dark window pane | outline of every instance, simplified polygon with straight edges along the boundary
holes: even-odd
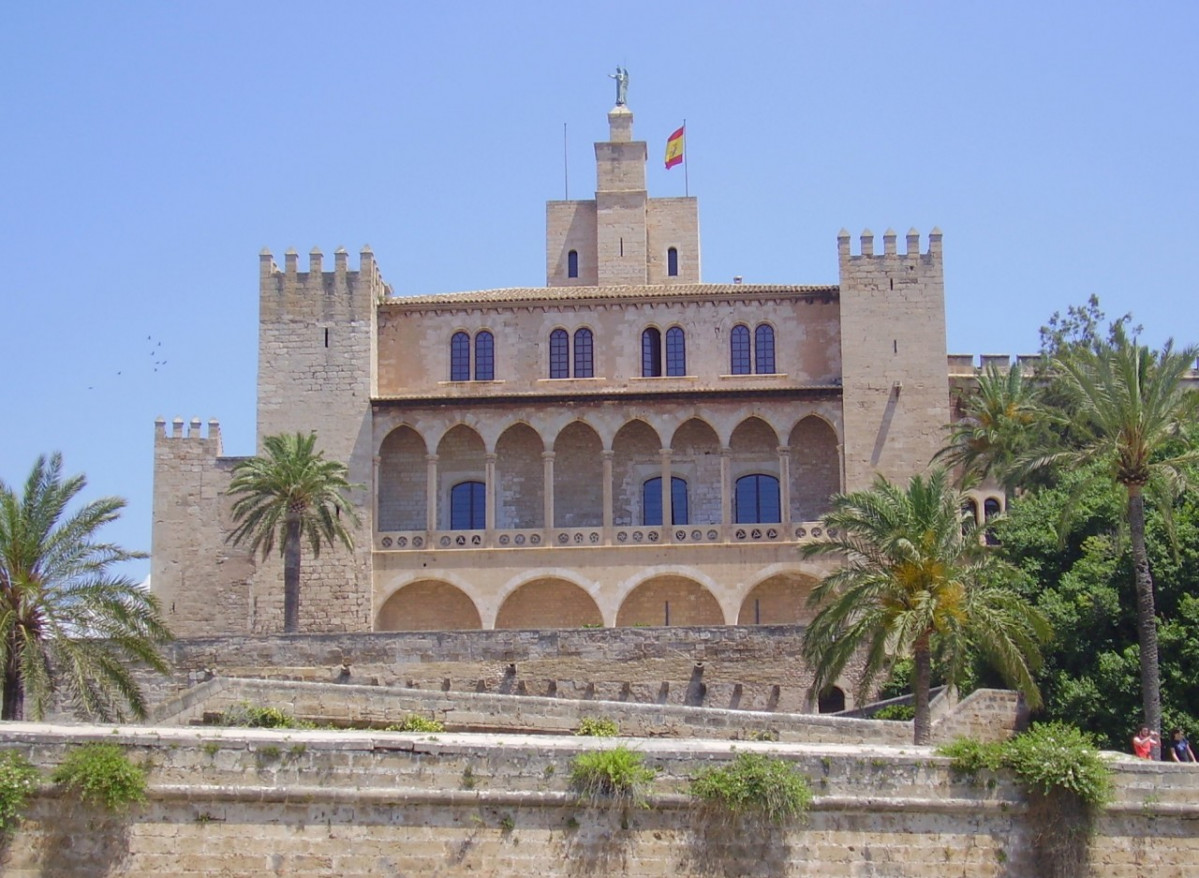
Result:
[[[475,338],[475,380],[494,380],[494,342],[493,335],[487,331],[480,331]]]
[[[451,490],[451,530],[485,529],[485,483],[476,481],[458,483]]]
[[[584,328],[576,331],[574,335],[574,378],[588,378],[593,377],[593,338],[591,330]]]
[[[668,275],[673,277],[678,275],[678,253],[676,248],[672,247],[668,249]]]
[[[578,278],[578,252],[572,249],[568,254],[568,277],[573,278]]]
[[[643,483],[642,512],[642,524],[646,526],[660,526],[662,522],[662,511],[661,478],[656,477],[647,480]]]
[[[568,366],[569,362],[568,335],[564,329],[555,329],[550,335],[550,368],[549,377],[553,379],[568,378],[569,374]]]
[[[662,375],[661,364],[661,339],[660,330],[652,327],[645,330],[642,335],[642,377],[658,377]]]
[[[688,497],[686,480],[680,477],[672,477],[672,497],[671,501],[672,509],[672,523],[676,525],[684,525],[689,523]]]
[[[685,338],[683,330],[679,327],[672,327],[666,333],[666,375],[671,376],[681,376],[686,374]]]
[[[750,336],[748,328],[743,325],[738,325],[733,328],[730,338],[730,360],[731,374],[750,374]]]
[[[759,374],[771,374],[775,372],[775,353],[773,328],[767,324],[760,324],[755,331],[755,372]]]
[[[470,339],[466,332],[457,332],[452,336],[451,345],[451,373],[450,380],[457,381],[470,380]]]
[[[779,483],[776,477],[765,474],[754,474],[740,477],[735,484],[735,514],[737,523],[777,523],[781,521]]]

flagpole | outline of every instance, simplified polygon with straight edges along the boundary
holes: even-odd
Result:
[[[685,197],[689,197],[689,177],[688,172],[689,158],[685,153],[683,164],[684,164],[685,184]],[[685,131],[686,125],[686,121],[684,117],[683,121],[684,137],[684,149],[689,153],[690,147],[686,140],[687,136]]]
[[[564,121],[563,128],[564,158],[564,200],[569,201],[569,187],[568,164],[567,135],[567,123]]]

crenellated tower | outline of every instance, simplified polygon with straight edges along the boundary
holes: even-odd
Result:
[[[944,440],[944,425],[949,422],[946,335],[941,231],[935,227],[928,237],[928,250],[920,253],[920,235],[914,228],[907,233],[905,253],[898,253],[895,231],[888,229],[883,236],[883,253],[875,253],[874,236],[868,229],[861,234],[859,255],[852,255],[849,232],[842,230],[838,237],[843,395],[845,489],[850,491],[868,488],[877,472],[896,482],[924,470]]]
[[[647,143],[633,140],[633,112],[619,104],[608,113],[609,139],[595,143],[596,171],[595,200],[547,201],[547,229],[546,244],[547,286],[612,286],[700,282],[700,248],[697,201],[694,197],[672,198],[649,198],[646,187]]]
[[[306,273],[299,270],[299,255],[289,248],[281,272],[268,250],[260,255],[260,290],[257,440],[260,451],[264,436],[282,433],[316,431],[319,451],[348,465],[350,482],[363,486],[353,496],[361,518],[353,557],[341,547],[330,547],[317,559],[305,554],[300,606],[300,626],[307,631],[359,630],[370,625],[370,551],[373,515],[369,499],[372,481],[371,398],[375,388],[376,306],[387,290],[370,247],[362,248],[358,271],[349,270],[347,250],[335,250],[333,271],[323,271],[321,250],[312,248]],[[282,606],[281,563],[271,558],[255,579],[255,627],[259,630],[277,630]]]

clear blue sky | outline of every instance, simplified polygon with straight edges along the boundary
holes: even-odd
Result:
[[[0,479],[19,483],[38,454],[61,449],[69,471],[88,473],[88,497],[119,493],[130,500],[127,516],[107,536],[131,548],[150,549],[153,420],[157,415],[221,419],[227,454],[253,453],[258,251],[358,249],[369,242],[398,296],[544,283],[544,200],[563,197],[563,123],[567,124],[571,198],[588,198],[594,187],[593,141],[605,138],[616,64],[628,67],[636,137],[650,142],[650,195],[682,195],[683,172],[660,167],[665,137],[687,118],[690,191],[699,198],[706,281],[836,283],[836,232],[939,227],[944,231],[949,347],[952,352],[1031,352],[1047,316],[1096,293],[1110,315],[1133,310],[1148,342],[1199,342],[1195,263],[1199,238],[1198,3],[779,3],[215,2],[9,3],[0,32],[0,227],[6,254],[0,278]]]

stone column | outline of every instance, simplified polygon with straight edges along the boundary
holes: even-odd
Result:
[[[438,458],[436,454],[426,456],[427,466],[426,484],[427,500],[426,528],[430,535],[437,530],[437,522],[438,472],[437,468]]]
[[[671,449],[667,448],[660,449],[661,473],[662,523],[664,540],[670,540],[673,530],[672,499],[672,486]]]
[[[734,499],[731,475],[731,448],[725,446],[720,449],[721,485],[721,492],[722,524],[726,526],[732,525],[735,521],[733,510]]]
[[[789,474],[789,446],[777,446],[779,468],[780,496],[780,520],[785,529],[791,522],[791,490]]]
[[[605,533],[605,543],[611,543],[614,516],[613,463],[615,452],[611,450],[604,450],[602,454],[603,502],[603,526]]]
[[[368,490],[369,501],[372,505],[372,517],[375,535],[380,531],[380,513],[378,502],[380,479],[380,468],[381,458],[377,455],[372,458],[372,486]]]
[[[489,452],[485,457],[485,529],[489,532],[494,531],[495,527],[496,492],[495,474],[497,455]]]
[[[543,463],[543,479],[544,483],[543,500],[543,511],[547,532],[555,528],[554,513],[554,469],[555,451],[542,453]]]

